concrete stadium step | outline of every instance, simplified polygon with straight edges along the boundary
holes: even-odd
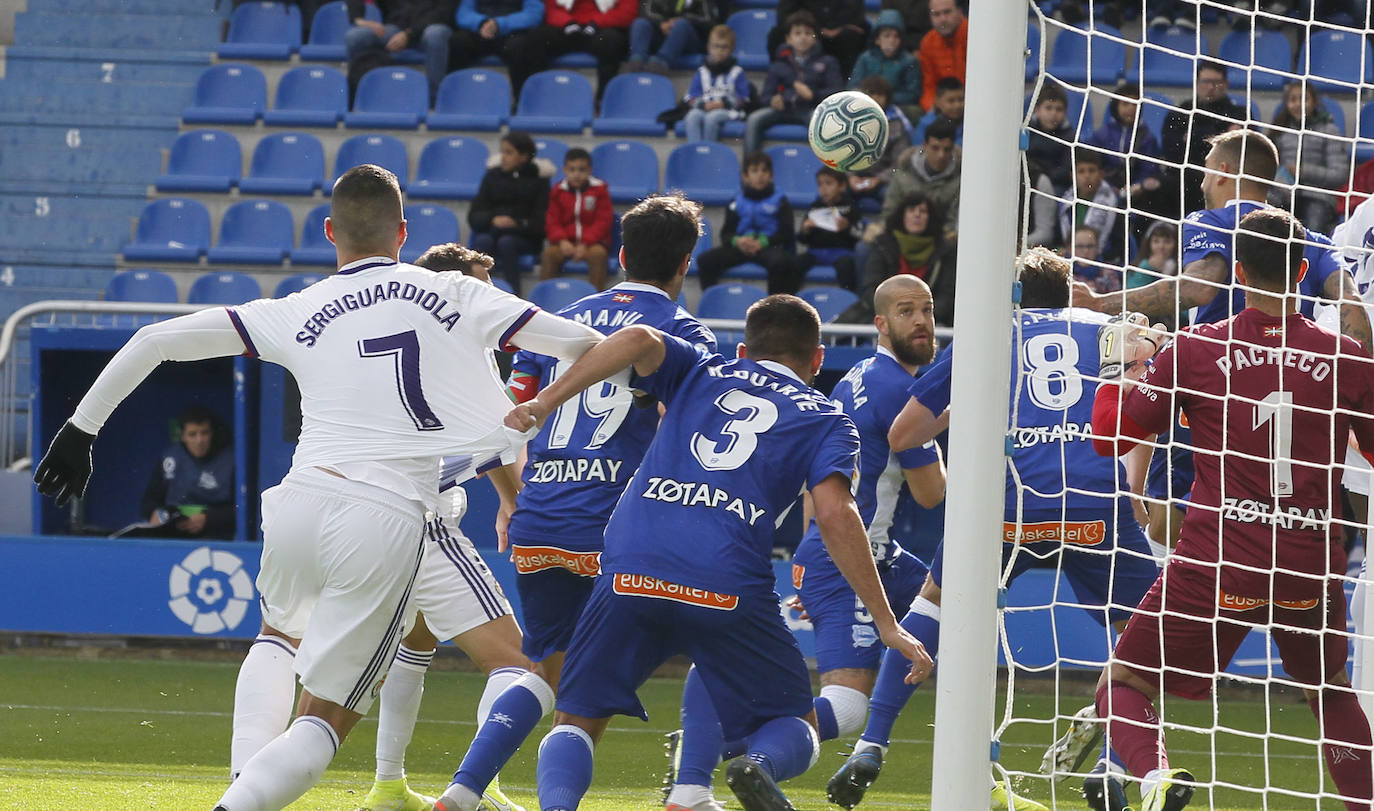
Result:
[[[108,184],[115,183],[128,184],[147,183],[149,179],[156,177],[161,168],[162,159],[160,150],[150,146],[134,149],[73,149],[64,147],[6,146],[0,145],[0,181],[41,180],[63,183]]]
[[[27,11],[16,14],[14,39],[17,43],[75,48],[117,48],[135,50],[155,50],[163,48],[181,50],[213,50],[220,42],[221,20],[213,16],[195,16],[101,13],[60,14]]]
[[[225,18],[230,4],[209,0],[28,0],[28,11],[57,14],[77,14],[96,13],[130,15],[143,15],[147,14]]]
[[[174,133],[179,121],[179,115],[135,113],[129,114],[109,110],[86,111],[61,110],[57,111],[23,110],[9,110],[4,103],[3,94],[0,94],[0,128],[36,126],[58,126],[70,128],[105,127],[130,128],[154,128]]]
[[[0,225],[0,238],[8,249],[40,248],[85,253],[101,252],[112,255],[120,250],[131,238],[131,220],[126,217],[104,217],[84,220],[80,232],[74,231],[73,224],[69,219],[31,216],[11,219]]]
[[[27,115],[36,117],[35,123],[41,123],[48,115],[100,115],[107,112],[122,118],[178,116],[191,99],[193,85],[177,83],[112,83],[67,81],[45,82],[6,80],[0,83],[0,109],[11,115]]]
[[[143,62],[126,52],[119,52],[119,59],[73,59],[70,54],[62,59],[47,55],[16,55],[11,51],[6,58],[5,81],[91,81],[105,83],[169,83],[193,85],[200,73],[208,63],[208,58],[201,62],[177,61]]]
[[[119,197],[88,195],[34,195],[7,193],[0,195],[0,229],[8,226],[7,219],[30,217],[51,221],[79,221],[102,217],[136,218],[148,201],[142,197],[128,196]]]
[[[86,298],[77,294],[88,290],[102,291],[115,272],[113,264],[101,266],[35,265],[0,265],[0,289],[37,291],[49,298]]]
[[[0,129],[0,148],[11,146],[21,146],[43,148],[58,148],[63,147],[74,150],[88,149],[106,151],[124,151],[169,148],[177,134],[161,128],[133,127],[129,128],[96,126],[82,127],[34,125],[25,127],[11,127]]]

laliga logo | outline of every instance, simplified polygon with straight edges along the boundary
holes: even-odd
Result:
[[[236,628],[244,618],[250,601],[254,598],[254,586],[239,557],[231,553],[213,550],[209,547],[201,547],[190,552],[182,562],[173,566],[170,575],[170,600],[168,604],[173,614],[198,634],[211,634]]]

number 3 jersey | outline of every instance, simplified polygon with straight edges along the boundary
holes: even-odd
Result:
[[[659,411],[653,404],[643,407],[634,403],[630,392],[608,383],[597,383],[559,408],[528,446],[528,459],[522,474],[524,484],[508,531],[513,544],[525,547],[547,547],[576,552],[600,552],[607,522],[618,499],[643,458],[659,422]],[[714,335],[660,289],[651,285],[626,282],[573,303],[558,314],[608,334],[631,324],[650,326],[714,353],[716,344]],[[523,351],[517,354],[512,369],[512,388],[536,381],[540,390],[550,384],[567,365],[551,357]]]

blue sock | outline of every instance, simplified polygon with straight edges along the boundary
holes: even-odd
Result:
[[[837,738],[839,734],[838,722],[829,699],[823,696],[816,696],[813,703],[817,718],[817,730],[821,741],[828,741]]]
[[[539,747],[537,771],[537,790],[541,810],[548,811],[576,809],[591,783],[593,774],[593,752],[591,739],[584,730],[570,725],[558,725],[546,736]]]
[[[719,762],[725,745],[724,737],[716,711],[697,669],[693,667],[689,671],[684,685],[681,714],[683,736],[680,746],[680,760],[676,783],[681,784],[710,786],[712,774]]]
[[[749,752],[746,756],[767,768],[775,781],[780,782],[802,774],[811,766],[818,752],[819,744],[815,732],[804,719],[793,717],[771,719],[749,738]]]
[[[533,673],[527,673],[502,692],[493,703],[487,720],[480,728],[452,780],[481,795],[553,704],[554,694],[549,685]]]
[[[888,747],[894,722],[917,687],[904,683],[912,663],[897,651],[888,650],[884,654],[869,707],[869,716],[861,740]],[[923,644],[932,658],[937,656],[939,633],[939,607],[921,597],[913,602],[912,609],[901,621],[901,626]]]

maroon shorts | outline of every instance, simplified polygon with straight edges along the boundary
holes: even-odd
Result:
[[[1217,674],[1228,665],[1245,636],[1257,627],[1269,629],[1279,650],[1284,670],[1291,679],[1305,686],[1319,686],[1344,669],[1348,653],[1346,631],[1346,601],[1339,581],[1328,581],[1325,598],[1279,602],[1229,595],[1218,590],[1214,573],[1171,563],[1165,568],[1145,596],[1118,641],[1112,658],[1169,694],[1191,699],[1208,698]]]

